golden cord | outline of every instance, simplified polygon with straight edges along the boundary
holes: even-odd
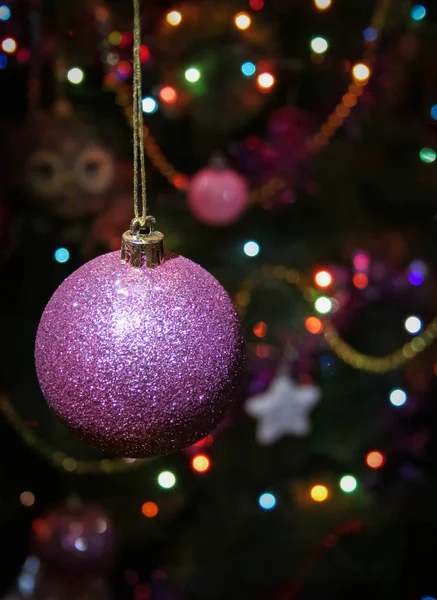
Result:
[[[315,134],[309,139],[303,154],[315,154],[328,144],[338,129],[342,127],[353,108],[357,106],[365,88],[370,79],[357,83],[353,78],[341,100]],[[150,161],[167,180],[178,190],[187,190],[189,186],[189,177],[180,172],[167,158],[159,146],[148,127],[144,125],[143,134],[144,149]],[[256,204],[262,204],[270,198],[287,187],[287,181],[282,177],[273,177],[270,181],[251,191],[250,202]],[[371,21],[371,26],[377,33],[377,40],[383,30],[392,0],[377,0],[374,12]],[[125,85],[121,81],[115,89],[118,95],[117,103],[125,106],[125,113],[129,122],[132,121],[129,104],[122,100],[126,93]],[[363,55],[363,60],[366,64],[371,65],[375,57],[377,46],[376,41],[369,41],[366,45]],[[135,111],[132,119],[135,126]],[[134,82],[136,76],[134,67]],[[134,0],[137,4],[140,0]]]
[[[406,364],[428,348],[437,338],[437,316],[429,323],[421,333],[415,336],[408,342],[393,352],[381,357],[373,356],[362,353],[355,349],[343,339],[331,321],[323,321],[323,332],[324,338],[331,349],[342,361],[358,370],[382,374],[398,369]],[[250,304],[253,290],[266,279],[273,278],[287,283],[296,287],[302,292],[305,299],[312,298],[314,290],[303,283],[303,277],[294,269],[289,269],[284,266],[264,266],[256,273],[246,279],[242,284],[235,297],[235,302],[239,313],[243,318]]]
[[[133,129],[134,161],[134,208],[135,218],[139,219],[142,226],[146,224],[147,210],[146,174],[145,165],[144,126],[143,120],[142,101],[142,80],[141,57],[141,29],[140,0],[133,0],[134,16],[133,39]],[[139,191],[141,187],[141,192],[142,206],[140,215],[139,196]]]

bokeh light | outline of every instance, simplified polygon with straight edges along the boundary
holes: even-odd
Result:
[[[180,25],[182,21],[182,15],[179,11],[175,10],[168,12],[166,16],[166,20],[169,25],[176,26]]]
[[[390,401],[392,405],[398,407],[402,406],[406,403],[407,399],[407,395],[405,391],[399,388],[392,390],[390,394]]]
[[[8,54],[12,54],[16,52],[17,48],[17,43],[15,39],[11,37],[6,37],[2,42],[1,47],[4,52]]]
[[[124,80],[125,80],[131,76],[132,72],[132,67],[130,62],[128,61],[120,61],[117,66],[116,69],[117,74],[119,79]]]
[[[373,469],[379,469],[383,467],[386,461],[385,457],[381,452],[377,451],[370,451],[366,456],[366,462],[367,466]]]
[[[4,69],[7,65],[7,56],[3,54],[0,53],[0,69]]]
[[[378,37],[378,33],[376,29],[372,27],[367,27],[363,32],[363,36],[366,41],[371,42],[375,41]]]
[[[421,161],[427,164],[432,164],[430,163],[436,162],[435,161],[437,157],[436,151],[432,149],[427,147],[425,147],[420,150],[420,154],[419,154]]]
[[[267,334],[268,330],[268,325],[264,322],[257,322],[253,328],[253,331],[256,337],[260,338],[264,338]]]
[[[145,517],[149,518],[153,518],[157,516],[159,511],[159,509],[156,503],[150,501],[145,503],[142,506],[142,513]]]
[[[315,282],[319,287],[324,288],[329,287],[331,284],[333,279],[332,276],[328,271],[323,270],[317,272],[314,277]]]
[[[258,86],[262,89],[265,90],[272,88],[275,83],[275,79],[273,75],[271,73],[265,72],[259,75],[257,79]]]
[[[414,260],[409,266],[409,270],[408,279],[410,284],[414,286],[418,286],[422,284],[425,280],[427,276],[428,272],[428,267],[423,261],[419,260]]]
[[[358,484],[357,480],[354,476],[348,475],[344,475],[340,480],[339,484],[342,491],[346,493],[350,493],[354,492],[357,488]]]
[[[243,74],[247,77],[253,76],[256,72],[256,66],[253,62],[249,61],[246,62],[241,65],[241,70]]]
[[[370,263],[370,259],[368,254],[363,251],[359,251],[355,253],[353,261],[354,267],[357,271],[366,271],[369,269]]]
[[[369,68],[366,64],[362,63],[358,63],[353,66],[352,70],[352,74],[354,79],[356,83],[362,83],[366,82],[369,78],[371,73]]]
[[[193,83],[195,83],[199,81],[201,77],[201,73],[200,73],[199,69],[198,69],[194,67],[189,67],[185,72],[185,78],[188,82]]]
[[[28,491],[25,491],[20,494],[20,501],[22,505],[28,508],[33,506],[35,503],[35,496],[32,492]]]
[[[312,39],[310,44],[311,46],[312,51],[317,54],[322,54],[326,52],[328,48],[328,43],[326,39],[322,37],[319,36]]]
[[[177,100],[177,92],[173,87],[169,86],[164,86],[160,91],[159,95],[162,101],[168,104],[172,104],[176,102]]]
[[[158,479],[158,483],[162,488],[167,489],[171,489],[176,483],[176,478],[174,474],[172,472],[168,471],[164,471],[159,474]]]
[[[368,276],[364,273],[356,273],[353,277],[353,282],[354,286],[358,289],[364,289],[368,286],[369,282]]]
[[[5,21],[9,20],[11,16],[11,12],[9,7],[6,5],[0,5],[0,21]]]
[[[62,247],[57,249],[54,254],[55,261],[62,264],[68,262],[68,261],[70,257],[70,253],[67,249]]]
[[[140,59],[142,63],[146,62],[149,60],[150,56],[150,52],[149,48],[145,45],[141,45],[140,48]]]
[[[426,17],[427,12],[426,8],[422,5],[421,4],[417,4],[412,7],[411,12],[411,18],[415,21],[420,21]]]
[[[321,296],[323,297],[318,298],[315,303],[315,309],[321,314],[328,314],[332,309],[333,304],[331,299],[325,296]]]
[[[252,10],[257,11],[261,10],[264,6],[264,0],[249,0],[249,5]]]
[[[258,500],[260,507],[264,509],[265,510],[270,510],[274,508],[276,504],[276,497],[271,493],[264,493],[262,494],[261,494]]]
[[[247,13],[241,12],[235,16],[234,22],[236,27],[241,30],[245,30],[249,28],[251,24],[252,20],[250,16]]]
[[[436,104],[432,106],[430,112],[433,119],[437,120],[437,104]]]
[[[118,31],[112,31],[108,36],[108,41],[111,45],[115,46],[119,46],[121,43],[123,38],[122,34]]]
[[[84,73],[81,68],[76,67],[70,68],[67,74],[67,78],[69,82],[75,85],[78,85],[82,83],[84,79]]]
[[[313,317],[308,317],[305,321],[305,326],[306,328],[310,333],[315,335],[320,334],[323,330],[323,324],[321,320],[316,317],[312,316]]]
[[[405,328],[409,333],[413,334],[417,334],[422,328],[422,323],[421,319],[416,316],[411,316],[406,319],[405,324]]]
[[[317,9],[321,10],[325,10],[329,8],[332,4],[332,0],[314,0],[314,4]]]
[[[194,471],[198,473],[205,473],[210,469],[211,463],[209,457],[203,454],[199,454],[199,455],[194,456],[191,462],[191,465]]]
[[[312,499],[317,502],[323,502],[328,499],[329,493],[328,489],[326,486],[318,484],[312,487],[310,493]]]
[[[145,97],[142,101],[142,111],[148,114],[152,114],[155,113],[158,109],[158,104],[156,100],[152,97],[148,96],[149,97]]]
[[[244,252],[247,256],[252,257],[254,257],[258,255],[260,251],[260,246],[254,241],[249,241],[245,243],[244,248]]]

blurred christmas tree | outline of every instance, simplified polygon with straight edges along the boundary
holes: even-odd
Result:
[[[351,0],[144,2],[142,20],[143,103],[150,201],[169,250],[185,255],[211,271],[235,298],[246,334],[248,359],[244,385],[231,416],[209,437],[184,452],[145,462],[104,457],[73,437],[45,406],[34,372],[33,347],[39,318],[54,289],[81,264],[100,253],[117,249],[132,216],[132,16],[131,3],[118,0],[9,0],[0,6],[0,118],[3,140],[0,173],[1,360],[0,381],[2,421],[0,594],[7,598],[180,599],[193,600],[355,598],[437,599],[434,559],[437,522],[435,456],[436,322],[437,92],[437,5],[383,0],[360,2]],[[109,514],[119,540],[116,564],[108,575],[113,546]],[[70,497],[82,499],[82,508],[71,509]]]

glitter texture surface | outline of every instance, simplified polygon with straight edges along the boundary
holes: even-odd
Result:
[[[161,455],[186,447],[204,437],[214,429],[234,400],[244,358],[244,349],[239,320],[231,300],[218,281],[200,266],[185,258],[167,254],[164,264],[154,269],[137,269],[121,262],[119,252],[113,252],[90,261],[68,277],[53,295],[42,316],[37,335],[35,354],[37,375],[46,400],[64,423],[91,444],[112,455],[138,457]]]

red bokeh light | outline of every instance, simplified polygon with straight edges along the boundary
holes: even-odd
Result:
[[[367,454],[366,459],[366,463],[370,468],[375,469],[379,469],[383,467],[386,461],[385,457],[384,456],[381,452],[377,451],[372,451]]]
[[[353,278],[353,283],[356,288],[360,289],[364,289],[368,286],[369,282],[369,280],[366,274],[362,273],[356,273]]]

